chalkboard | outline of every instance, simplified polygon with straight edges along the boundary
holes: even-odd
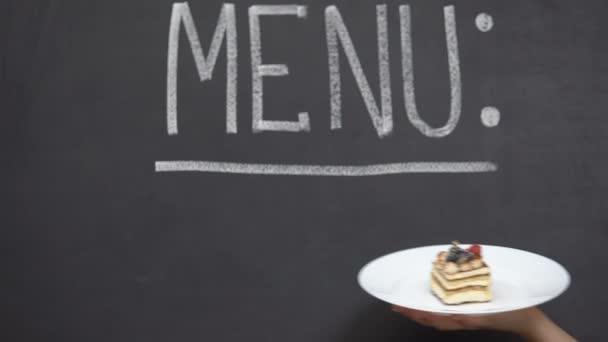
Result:
[[[402,249],[457,240],[514,247],[545,255],[563,264],[571,272],[573,283],[564,295],[541,307],[559,324],[582,341],[599,341],[608,338],[601,314],[608,302],[604,287],[608,230],[608,63],[606,1],[518,0],[301,1],[295,4],[276,1],[43,1],[2,1],[1,37],[3,138],[6,166],[1,173],[9,181],[2,241],[8,277],[4,294],[7,316],[2,334],[12,341],[346,341],[517,340],[514,336],[488,332],[439,332],[408,321],[362,291],[355,280],[360,267],[377,256]]]

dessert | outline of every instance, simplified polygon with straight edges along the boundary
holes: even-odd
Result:
[[[440,299],[443,303],[452,305],[473,302],[487,302],[492,300],[490,267],[484,262],[481,252],[481,246],[476,244],[472,245],[465,249],[460,247],[458,241],[454,241],[448,251],[442,251],[438,253],[431,272],[431,287],[432,293]]]

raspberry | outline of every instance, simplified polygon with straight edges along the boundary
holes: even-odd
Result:
[[[481,246],[477,244],[472,244],[467,250],[476,255],[479,256],[481,255]]]

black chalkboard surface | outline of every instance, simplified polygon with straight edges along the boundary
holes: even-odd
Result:
[[[454,239],[526,249],[553,258],[570,270],[573,281],[569,291],[541,308],[581,341],[602,341],[608,337],[601,314],[608,303],[604,272],[608,242],[608,86],[608,28],[603,15],[608,9],[606,1],[529,0],[302,1],[297,3],[242,1],[43,1],[2,1],[1,91],[6,165],[2,174],[10,182],[2,240],[7,262],[5,340],[18,341],[345,341],[517,340],[512,336],[489,332],[439,332],[413,324],[359,289],[355,276],[364,263],[388,252],[424,245],[448,243]]]

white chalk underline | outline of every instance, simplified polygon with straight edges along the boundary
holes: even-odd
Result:
[[[202,161],[156,161],[155,166],[155,172],[196,172],[242,174],[263,175],[321,176],[371,176],[414,173],[480,173],[495,172],[499,169],[497,164],[490,162],[469,161],[465,162],[414,162],[379,164],[361,165],[311,165],[303,164],[297,165],[245,163]]]

